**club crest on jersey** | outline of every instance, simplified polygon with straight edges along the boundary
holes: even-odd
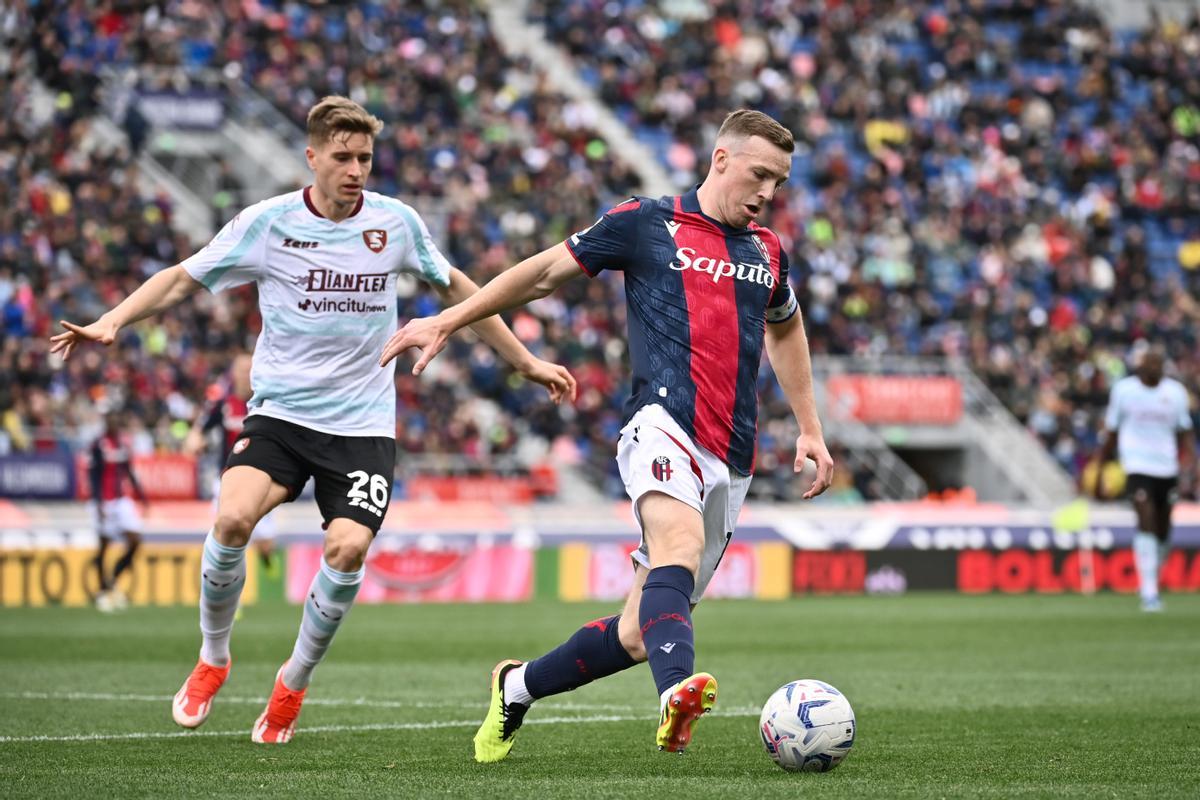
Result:
[[[769,251],[765,243],[757,233],[751,235],[751,239],[764,259],[769,263],[771,259]]]
[[[666,482],[670,480],[672,476],[671,460],[667,456],[658,456],[651,465],[651,472],[653,477],[660,482]]]
[[[241,454],[249,445],[251,440],[247,436],[236,441],[232,449],[232,454]]]
[[[387,241],[387,231],[382,229],[372,229],[362,231],[362,236],[365,244],[372,252],[377,253],[381,252],[385,248]]]

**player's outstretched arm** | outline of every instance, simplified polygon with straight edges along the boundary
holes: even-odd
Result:
[[[517,338],[499,316],[493,315],[477,321],[469,326],[481,339],[492,347],[526,379],[539,383],[547,388],[554,404],[568,398],[574,402],[576,392],[576,380],[565,367],[535,357]],[[448,305],[464,301],[479,291],[479,286],[458,269],[452,268],[450,272],[450,283],[446,288],[438,287],[439,294]]]
[[[569,279],[582,273],[563,242],[531,257],[502,273],[473,295],[435,316],[411,320],[390,339],[380,357],[380,366],[385,366],[400,353],[415,347],[422,353],[412,368],[412,375],[419,375],[425,367],[443,348],[449,336],[459,329],[508,309],[516,307],[548,295]]]
[[[59,322],[67,331],[51,337],[50,353],[60,353],[65,361],[78,344],[87,341],[96,341],[107,346],[113,342],[119,330],[126,325],[154,315],[176,304],[202,286],[188,274],[182,266],[176,265],[155,274],[124,300],[114,308],[89,325],[82,326],[63,320]]]
[[[809,348],[800,312],[798,310],[789,320],[766,325],[765,343],[769,360],[799,425],[802,434],[797,438],[794,471],[799,473],[809,459],[816,464],[817,473],[812,486],[802,495],[805,500],[822,494],[832,482],[833,460],[824,441],[822,428],[817,414]]]
[[[209,415],[206,411],[202,411],[194,420],[182,444],[181,451],[186,456],[197,457],[207,449],[207,444],[205,440],[205,420]]]

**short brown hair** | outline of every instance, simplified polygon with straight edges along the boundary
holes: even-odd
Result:
[[[726,116],[717,134],[718,141],[725,137],[740,139],[759,136],[788,153],[793,153],[795,148],[793,135],[788,129],[769,116],[759,111],[744,109],[732,112]]]
[[[310,144],[318,146],[329,141],[335,133],[340,132],[351,134],[361,133],[375,138],[383,128],[383,122],[368,112],[360,105],[347,97],[332,95],[325,97],[310,109],[307,119],[307,131]]]

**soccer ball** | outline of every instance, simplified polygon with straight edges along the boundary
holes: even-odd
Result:
[[[759,728],[768,755],[784,770],[825,772],[833,769],[844,759],[854,742],[856,731],[854,712],[845,696],[831,685],[815,679],[803,679],[786,684],[773,693],[763,706]]]

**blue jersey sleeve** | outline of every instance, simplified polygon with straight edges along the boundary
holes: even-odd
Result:
[[[566,241],[566,246],[586,274],[593,277],[603,270],[623,270],[636,251],[641,203],[639,198],[632,198],[611,209],[592,226],[569,237]]]
[[[798,309],[798,301],[788,279],[789,271],[789,262],[786,252],[780,249],[780,266],[779,279],[768,302],[766,314],[766,320],[770,323],[781,323],[793,317]]]

